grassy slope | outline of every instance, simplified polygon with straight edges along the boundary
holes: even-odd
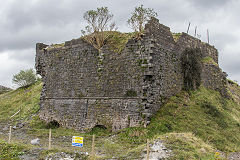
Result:
[[[194,92],[190,95],[183,93],[171,98],[167,104],[160,110],[158,114],[153,120],[149,128],[151,128],[152,134],[156,134],[160,130],[170,132],[168,131],[183,132],[191,132],[205,141],[210,143],[217,148],[221,150],[227,150],[231,151],[235,149],[240,149],[240,134],[235,134],[240,132],[240,122],[236,120],[233,116],[234,115],[239,117],[240,113],[240,107],[234,102],[230,100],[223,99],[218,92],[206,90],[205,88],[200,88],[200,90]]]
[[[19,89],[5,93],[0,95],[0,113],[1,117],[0,118],[0,122],[10,121],[14,121],[22,119],[26,119],[31,115],[38,112],[39,108],[39,104],[40,94],[42,88],[42,84],[39,82],[35,83],[37,84],[31,86],[26,89]],[[13,115],[19,111],[20,109],[20,111],[17,115],[12,118],[9,118]]]
[[[240,134],[238,134],[240,131],[240,123],[239,119],[234,118],[240,116],[240,106],[234,101],[222,98],[218,92],[207,90],[204,88],[200,88],[200,90],[192,92],[190,95],[183,92],[180,94],[171,98],[165,106],[161,108],[157,115],[153,118],[152,122],[148,128],[152,136],[166,132],[167,133],[174,132],[181,133],[190,132],[193,136],[202,140],[206,144],[210,145],[214,148],[218,149],[225,152],[233,152],[240,151]],[[174,142],[172,146],[179,157],[187,158],[191,155],[183,155],[190,150],[186,148],[186,152],[183,152],[181,148],[175,148]],[[198,154],[199,150],[194,147],[192,147],[191,151],[196,152],[193,154]]]
[[[226,152],[240,151],[240,121],[240,112],[239,99],[240,87],[233,83],[228,87],[234,99],[234,100],[225,99],[221,97],[219,93],[214,91],[208,90],[202,87],[198,91],[190,92],[192,93],[183,92],[169,99],[166,103],[152,119],[151,124],[146,128],[141,127],[137,128],[129,128],[122,130],[117,133],[110,133],[100,130],[95,130],[90,133],[80,134],[86,138],[86,146],[91,146],[91,135],[96,133],[96,150],[100,150],[104,153],[106,157],[118,156],[119,157],[138,157],[145,147],[147,137],[152,141],[158,138],[165,141],[166,145],[173,150],[175,156],[171,159],[210,159],[214,158],[214,153],[217,149]],[[0,119],[2,123],[9,122],[9,118],[21,108],[22,109],[21,113],[17,114],[11,122],[14,123],[21,119],[27,121],[29,116],[36,113],[39,109],[39,100],[41,88],[41,83],[38,83],[26,89],[20,89],[0,95]],[[28,134],[33,134],[41,136],[47,136],[48,132],[47,125],[41,122],[36,116],[30,123],[31,132]],[[79,134],[75,131],[62,128],[58,128],[53,130],[54,137]],[[91,147],[85,148],[89,153]],[[60,150],[64,149],[59,144]],[[1,157],[4,153],[0,153]],[[19,149],[16,150],[20,153]]]
[[[135,128],[125,129],[128,131],[121,133],[124,140],[130,143],[145,142],[146,138],[153,139],[160,136],[164,140],[167,142],[167,146],[173,149],[175,156],[173,159],[197,159],[210,156],[209,158],[214,155],[214,153],[217,149],[227,153],[232,152],[239,152],[240,150],[240,127],[240,123],[239,119],[240,115],[240,109],[239,102],[235,102],[232,100],[222,98],[218,92],[206,89],[202,87],[197,91],[191,93],[183,92],[170,98],[167,102],[152,119],[150,125],[146,128]],[[230,88],[234,89],[236,93],[240,91],[239,86],[232,86],[231,84]]]

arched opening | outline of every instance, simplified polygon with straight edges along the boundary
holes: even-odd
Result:
[[[56,129],[54,128],[59,128],[60,126],[60,125],[56,120],[52,120],[54,121],[50,121],[47,125],[47,128]]]
[[[91,133],[104,133],[108,132],[108,130],[106,126],[102,125],[97,125],[93,127],[91,131]]]

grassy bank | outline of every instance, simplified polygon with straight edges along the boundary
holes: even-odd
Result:
[[[1,122],[12,121],[17,121],[21,119],[28,119],[29,116],[38,112],[39,108],[40,94],[42,88],[42,84],[41,82],[37,82],[37,83],[27,88],[20,88],[0,95],[0,120]],[[17,113],[13,118],[12,116],[16,113]]]

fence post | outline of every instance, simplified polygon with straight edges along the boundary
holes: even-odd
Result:
[[[11,141],[11,136],[12,132],[11,134],[12,130],[12,126],[10,126],[9,133],[8,143],[12,142]]]
[[[51,136],[52,132],[51,131],[51,127],[49,130],[49,141],[48,150],[52,149],[51,148]]]
[[[209,30],[207,28],[207,39],[209,45]]]
[[[93,135],[92,140],[92,150],[91,154],[94,159],[95,155],[95,135]]]
[[[198,36],[197,35],[197,27],[196,25],[195,30],[194,37]]]
[[[190,27],[191,23],[189,21],[188,29],[187,30],[187,34],[188,34]]]
[[[229,155],[228,150],[225,154],[225,158],[228,159],[228,153]]]
[[[149,160],[149,149],[150,151],[149,146],[149,139],[147,139],[147,160]]]

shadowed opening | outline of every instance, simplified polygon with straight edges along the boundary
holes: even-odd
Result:
[[[95,125],[97,126],[93,127],[90,133],[94,133],[98,134],[99,133],[103,133],[107,132],[107,127],[103,125]]]
[[[97,129],[106,130],[108,128],[106,126],[102,125],[96,125],[96,126],[92,128],[92,130]]]
[[[56,129],[54,128],[59,128],[60,126],[60,124],[55,120],[52,121],[47,124],[47,128]]]

